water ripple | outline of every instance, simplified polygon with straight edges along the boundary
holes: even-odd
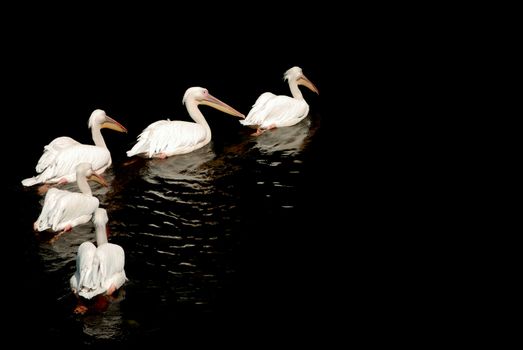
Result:
[[[241,235],[256,235],[248,229],[259,221],[271,222],[273,216],[290,217],[300,206],[301,181],[305,164],[304,152],[318,125],[307,118],[297,126],[267,131],[258,137],[238,136],[240,142],[221,145],[217,148],[212,144],[190,154],[168,158],[151,160],[136,158],[115,164],[104,174],[110,185],[106,188],[93,184],[93,191],[109,214],[110,241],[123,246],[126,256],[126,271],[129,281],[124,286],[121,299],[111,302],[104,314],[92,315],[72,321],[82,325],[82,333],[96,339],[121,339],[136,331],[153,332],[161,324],[149,320],[176,318],[182,305],[192,312],[209,312],[215,309],[222,291],[239,269],[237,256],[242,252]],[[76,228],[51,245],[45,239],[36,237],[38,262],[45,272],[45,282],[57,287],[51,293],[54,301],[62,305],[70,302],[68,281],[75,269],[76,252],[79,244],[87,240],[94,241],[94,226],[90,223]],[[24,194],[32,203],[26,215],[36,218],[43,198],[27,190]],[[64,188],[76,190],[75,184],[67,184]],[[278,241],[271,242],[266,247],[278,246]]]

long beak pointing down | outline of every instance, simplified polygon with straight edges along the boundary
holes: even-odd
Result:
[[[92,180],[101,184],[102,186],[107,187],[108,185],[104,178],[100,175],[93,172],[93,174],[87,178],[89,179],[87,180]]]
[[[298,84],[303,85],[310,89],[312,91],[319,95],[319,92],[317,88],[308,78],[303,75],[297,80],[297,82]]]
[[[116,131],[121,132],[127,133],[127,129],[115,120],[107,116],[106,117],[106,122],[104,122],[101,126],[101,128],[108,128]]]
[[[205,95],[207,96],[199,103],[210,106],[223,112],[243,119],[245,118],[245,115],[236,110],[230,106],[209,94]]]

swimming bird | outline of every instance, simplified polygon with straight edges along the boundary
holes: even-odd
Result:
[[[111,156],[101,133],[101,128],[107,128],[122,132],[127,132],[127,129],[113,119],[106,115],[105,111],[98,109],[93,111],[89,119],[88,126],[91,129],[94,145],[82,144],[71,138],[65,136],[56,138],[49,144],[44,147],[44,151],[36,166],[37,175],[33,177],[22,180],[23,186],[31,186],[41,183],[64,183],[76,181],[76,167],[79,163],[86,162],[91,164],[94,171],[98,174],[102,174],[112,163]]]
[[[304,75],[300,67],[295,66],[286,71],[284,75],[284,80],[288,81],[289,87],[291,91],[292,97],[281,95],[275,95],[269,92],[266,92],[259,96],[252,108],[245,119],[239,122],[244,125],[257,128],[257,132],[252,135],[259,135],[265,131],[278,127],[285,127],[297,124],[307,116],[309,111],[309,106],[304,99],[298,85],[303,85],[319,95],[319,92],[315,85]]]
[[[170,156],[188,153],[200,148],[209,143],[212,137],[210,127],[198,107],[201,104],[210,106],[221,111],[240,118],[246,118],[243,114],[209,94],[207,89],[200,87],[192,87],[187,89],[181,102],[185,105],[190,116],[195,122],[163,120],[157,121],[149,125],[138,137],[137,143],[127,152],[127,156],[142,155],[149,158],[165,158]]]
[[[81,192],[72,192],[55,188],[51,188],[46,194],[41,212],[38,218],[33,225],[34,231],[42,231],[50,229],[55,232],[61,231],[61,233],[69,231],[74,227],[87,222],[91,219],[94,212],[99,205],[99,200],[92,195],[91,189],[87,181],[89,179],[96,181],[105,186],[107,185],[104,179],[93,170],[90,163],[81,163],[76,166],[76,176],[77,184]]]
[[[108,219],[107,211],[102,208],[97,208],[94,214],[93,221],[95,226],[96,236],[96,246],[89,241],[84,242],[79,246],[76,259],[76,271],[70,279],[70,286],[73,293],[79,298],[89,299],[102,294],[109,296],[122,286],[127,280],[124,268],[125,266],[125,253],[122,247],[112,243],[108,243],[106,225],[107,227]],[[86,307],[80,303],[75,312],[82,313],[86,311]]]

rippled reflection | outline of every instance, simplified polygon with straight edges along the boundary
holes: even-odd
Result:
[[[49,242],[54,235],[54,233],[43,232],[37,235],[41,241],[41,245],[40,254],[45,260],[50,271],[62,271],[65,267],[70,273],[69,277],[73,275],[74,271],[74,267],[78,246],[85,241],[91,241],[95,242],[95,237],[94,228],[91,222],[88,223],[75,227],[72,231],[64,233],[61,237],[52,243]]]
[[[94,313],[89,313],[83,317],[83,333],[96,339],[113,340],[122,338],[126,334],[125,321],[123,318],[121,307],[121,303],[125,298],[125,288],[117,293],[115,298],[102,297],[98,298],[96,307],[98,312]]]
[[[216,156],[212,148],[212,144],[208,144],[202,148],[187,154],[171,157],[164,159],[153,159],[148,162],[146,168],[142,170],[142,174],[147,181],[152,182],[156,182],[160,179],[171,180],[183,180],[192,181],[205,180],[208,175],[209,167],[205,165]]]
[[[307,138],[315,131],[310,129],[312,124],[310,116],[309,116],[294,126],[278,128],[267,131],[255,138],[255,147],[264,153],[282,152],[285,155],[290,156],[301,151],[305,145]]]

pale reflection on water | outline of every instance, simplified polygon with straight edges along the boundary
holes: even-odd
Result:
[[[286,156],[291,156],[302,151],[308,138],[316,131],[310,127],[312,123],[310,115],[299,123],[291,127],[277,128],[276,129],[267,131],[255,138],[255,148],[259,150],[263,153],[283,152],[281,153]]]
[[[113,340],[122,338],[127,333],[121,308],[121,303],[125,298],[125,289],[118,292],[117,297],[108,301],[108,307],[104,308],[103,312],[90,314],[85,315],[82,320],[83,322],[83,333],[96,339]]]
[[[216,156],[212,148],[212,143],[197,150],[187,154],[171,157],[164,159],[153,159],[148,162],[146,167],[142,169],[141,173],[145,180],[152,183],[158,183],[161,179],[165,180],[200,181],[210,180],[209,175],[211,170],[208,164]]]

